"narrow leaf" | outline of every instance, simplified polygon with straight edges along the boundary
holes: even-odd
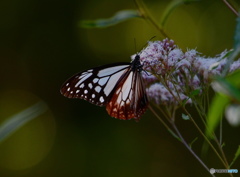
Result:
[[[236,49],[240,47],[240,14],[239,14],[236,21],[237,21],[236,30],[235,29],[234,43],[234,48]]]
[[[228,73],[230,66],[240,53],[240,13],[237,18],[237,23],[235,32],[234,41],[234,45],[233,49],[234,48],[229,57],[227,61],[227,62],[224,67],[225,67],[223,71],[223,76],[226,76]]]
[[[24,125],[31,120],[35,118],[44,113],[47,109],[47,105],[43,102],[38,102],[30,107],[10,117],[4,122],[0,125],[0,143]]]
[[[182,113],[182,118],[185,120],[189,120],[189,116]]]
[[[240,102],[240,92],[238,88],[225,79],[223,78],[218,77],[217,79],[216,77],[216,81],[212,83],[213,89],[217,92],[223,93],[224,94],[230,97],[231,99],[236,100],[239,102]]]
[[[224,112],[226,105],[231,101],[226,97],[222,95],[218,94],[213,98],[213,99],[208,112],[207,120],[206,124],[207,123],[206,131],[205,133],[207,137],[212,138],[212,134],[216,128],[219,123],[221,119],[222,115]]]
[[[240,155],[240,146],[238,146],[238,148],[235,154],[235,156],[229,167],[230,168],[234,163]]]
[[[168,129],[168,130],[170,133],[171,134],[172,134],[174,138],[175,138],[181,142],[182,142],[181,138],[175,134],[172,130]]]
[[[226,77],[227,81],[228,81],[233,84],[239,88],[240,88],[240,78],[239,80],[240,76],[240,70],[238,70],[232,73]]]
[[[189,144],[190,148],[192,148],[192,146],[198,139],[198,137],[194,138],[196,139],[192,139],[194,140],[190,143]]]
[[[188,4],[192,2],[196,2],[200,0],[174,0],[170,3],[169,4],[164,12],[160,21],[161,26],[164,27],[165,24],[169,16],[173,11],[175,9],[179,6],[183,4]]]
[[[199,95],[200,93],[200,89],[195,89],[197,90],[193,90],[190,94],[189,97],[183,100],[183,105],[185,106],[187,102],[189,99],[194,97],[195,96]]]
[[[194,90],[190,93],[190,97],[192,97],[200,94],[200,89],[196,89]]]
[[[84,28],[102,28],[112,26],[121,22],[131,19],[131,18],[140,17],[140,15],[138,11],[136,10],[124,10],[117,12],[115,15],[110,18],[103,19],[91,20],[86,20],[80,21],[80,26]]]

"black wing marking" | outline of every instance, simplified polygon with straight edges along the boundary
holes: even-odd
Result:
[[[113,94],[113,95],[106,106],[106,109],[109,115],[116,118],[126,120],[133,118],[139,119],[141,115],[145,112],[148,105],[148,101],[145,86],[140,72],[130,70],[121,81],[117,86]]]
[[[72,98],[77,98],[84,99],[94,104],[101,106],[103,106],[107,104],[110,98],[115,87],[122,77],[127,71],[130,67],[130,63],[124,63],[126,62],[122,63],[118,63],[105,65],[87,70],[86,70],[75,75],[70,78],[65,82],[61,88],[61,92],[65,97]]]

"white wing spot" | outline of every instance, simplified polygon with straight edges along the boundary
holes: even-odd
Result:
[[[104,101],[104,99],[101,95],[100,100],[100,102],[103,103]]]
[[[95,94],[92,94],[92,98],[95,98]]]
[[[70,91],[70,87],[68,87],[67,91]]]
[[[89,83],[88,86],[91,90],[93,86],[92,83]]]
[[[70,94],[73,94],[73,91],[71,91]]]
[[[95,90],[98,94],[100,92],[101,88],[102,87],[98,86],[96,88],[95,86]]]
[[[123,100],[120,104],[120,107],[124,107],[124,103]]]
[[[80,91],[81,90],[76,90],[76,93],[79,93]]]
[[[104,88],[104,90],[103,90],[106,95],[109,95],[114,87],[115,87],[115,85],[117,82],[121,77],[125,71],[126,70],[123,70],[111,76],[109,80]]]
[[[122,87],[122,101],[123,99],[125,102],[128,97],[131,90],[131,85],[133,74],[133,72],[131,72],[128,77],[124,83]]]
[[[91,73],[89,73],[86,75],[82,78],[81,78],[83,74],[80,76],[79,77],[80,80],[79,80],[75,86],[76,87],[77,87],[87,79],[93,74]]]
[[[95,78],[93,79],[93,83],[97,83],[99,79]]]
[[[123,69],[128,67],[128,65],[122,65],[118,66],[115,66],[110,68],[106,68],[99,71],[97,75],[99,77],[101,77],[113,74],[113,73],[118,72]]]
[[[88,92],[88,90],[84,90],[84,93],[87,94]]]
[[[65,85],[68,86],[70,84],[68,83]]]
[[[106,83],[109,78],[110,77],[103,77],[105,78],[101,78],[98,83],[98,84],[102,86],[106,84]]]
[[[84,87],[84,83],[82,83],[79,88],[83,88]]]

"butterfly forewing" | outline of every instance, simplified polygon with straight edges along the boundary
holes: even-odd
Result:
[[[108,102],[109,98],[111,95],[114,88],[117,84],[118,83],[120,78],[122,77],[129,67],[129,63],[117,63],[119,64],[114,64],[106,65],[90,69],[79,73],[73,76],[64,83],[61,89],[61,93],[65,96],[69,98],[79,98],[84,99],[92,103],[100,106],[104,106]]]
[[[142,68],[140,61],[140,56],[136,55],[135,59],[130,63],[118,63],[106,65],[90,69],[79,73],[75,75],[66,81],[63,85],[61,89],[61,93],[65,96],[69,98],[77,98],[84,99],[94,104],[101,106],[106,106],[106,109],[109,115],[116,118],[126,120],[133,118],[139,119],[140,117],[145,111],[148,104],[148,101],[145,88],[141,74]]]

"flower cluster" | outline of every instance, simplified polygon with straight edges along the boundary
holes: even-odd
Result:
[[[200,95],[204,88],[210,85],[212,77],[221,74],[227,61],[226,55],[230,52],[226,50],[220,54],[215,57],[209,58],[204,57],[198,52],[194,49],[188,50],[184,52],[176,45],[173,40],[165,39],[162,41],[149,41],[148,46],[139,53],[140,57],[140,62],[142,63],[144,72],[142,72],[143,77],[147,84],[147,91],[149,98],[157,104],[165,104],[163,105],[173,104],[177,105],[181,102],[185,100],[187,103],[191,103],[193,101],[189,97],[192,91],[198,90]],[[240,59],[230,65],[230,72],[240,68]],[[131,57],[134,59],[136,54]]]

